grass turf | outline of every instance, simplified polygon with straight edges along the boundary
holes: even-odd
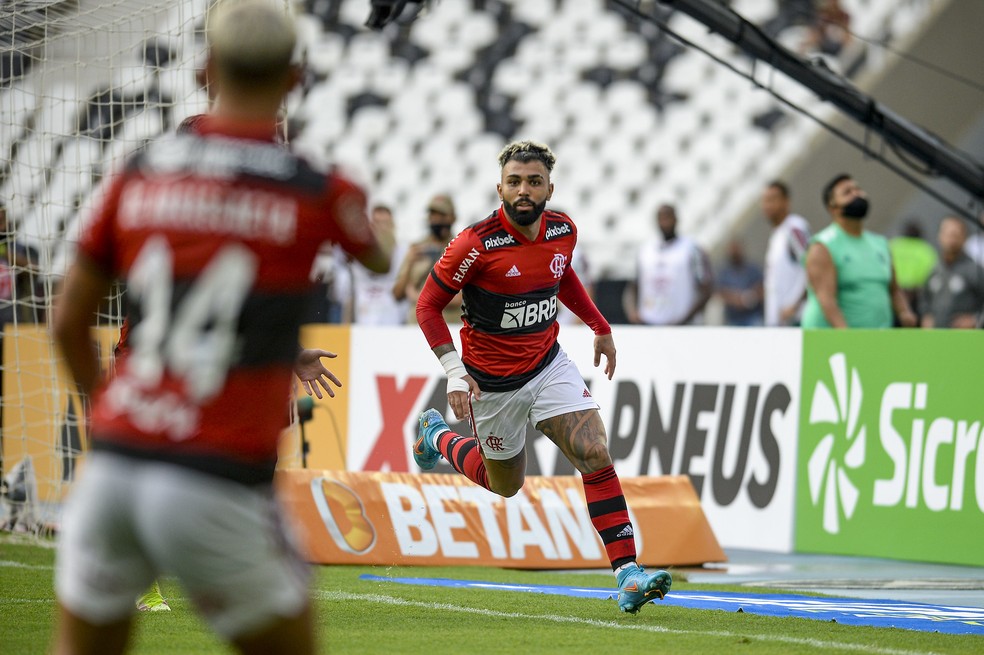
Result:
[[[651,604],[634,616],[619,613],[613,601],[499,591],[422,587],[362,581],[360,575],[463,578],[502,582],[602,587],[614,583],[607,576],[478,568],[335,567],[316,567],[313,587],[321,652],[342,654],[389,653],[426,654],[581,653],[646,651],[684,654],[727,653],[731,655],[783,653],[879,653],[890,655],[917,653],[978,654],[984,651],[984,638],[851,626],[804,619],[757,616],[752,614],[693,610]],[[0,543],[0,654],[13,655],[47,652],[56,615],[52,582],[54,551],[48,546],[10,540]],[[163,578],[161,587],[172,608],[170,613],[138,613],[130,653],[216,653],[232,652],[215,638],[191,608],[175,581]],[[709,589],[750,593],[747,588],[688,584],[677,580],[673,589]]]

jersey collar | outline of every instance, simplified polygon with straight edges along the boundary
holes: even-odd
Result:
[[[239,121],[212,115],[206,115],[197,127],[197,133],[204,135],[212,134],[242,139],[247,139],[272,143],[279,142],[277,123],[270,121]]]

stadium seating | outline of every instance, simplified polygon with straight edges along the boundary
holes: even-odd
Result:
[[[451,192],[458,208],[460,226],[479,219],[497,205],[495,155],[509,138],[532,138],[548,142],[558,154],[555,205],[573,213],[595,275],[623,278],[632,272],[626,252],[653,231],[653,211],[662,202],[676,202],[683,230],[711,249],[727,239],[730,223],[752,202],[761,184],[796,157],[799,145],[819,128],[794,112],[780,110],[769,94],[695,50],[683,47],[651,23],[639,21],[615,3],[596,0],[545,2],[480,0],[439,2],[410,26],[392,26],[377,34],[361,27],[368,13],[365,0],[305,0],[298,28],[310,77],[289,103],[290,138],[296,148],[318,159],[338,162],[371,188],[371,199],[394,206],[400,239],[412,240],[422,232],[425,203],[434,192]],[[169,38],[147,40],[110,79],[88,85],[57,84],[37,93],[36,66],[12,72],[0,91],[0,151],[9,163],[0,180],[0,192],[22,239],[40,247],[48,273],[59,274],[78,234],[77,213],[97,181],[152,137],[207,106],[193,76],[201,57],[200,19],[202,0],[188,0],[176,4],[161,31]],[[844,0],[859,33],[897,38],[916,28],[932,3],[925,0]],[[662,8],[670,28],[745,72],[753,68],[730,44],[681,13]],[[794,25],[803,19],[776,0],[736,0],[731,6],[771,32],[795,41]],[[753,69],[758,85],[773,86],[809,108],[817,103],[812,94],[760,64]]]

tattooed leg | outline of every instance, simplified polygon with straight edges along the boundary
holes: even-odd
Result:
[[[583,474],[598,471],[612,465],[612,461],[607,446],[607,435],[599,412],[595,409],[570,412],[546,419],[540,422],[536,427],[555,443],[568,460]]]
[[[636,558],[634,535],[622,489],[607,448],[607,436],[598,410],[587,410],[568,413],[542,421],[537,427],[552,440],[581,473],[587,508],[593,525],[604,543],[613,571],[635,562]]]

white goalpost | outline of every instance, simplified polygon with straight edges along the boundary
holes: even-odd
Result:
[[[74,476],[85,446],[84,405],[57,359],[46,325],[52,296],[74,254],[81,228],[80,219],[101,181],[146,142],[207,108],[207,98],[195,78],[204,54],[203,26],[209,0],[181,0],[165,3],[148,0],[21,0],[0,5],[0,201],[5,207],[6,227],[0,235],[0,327],[2,331],[0,418],[0,467],[5,484],[0,519],[5,528],[23,532],[40,532],[57,520],[57,508]],[[119,293],[106,301],[98,320],[101,353],[108,367],[122,315]]]

